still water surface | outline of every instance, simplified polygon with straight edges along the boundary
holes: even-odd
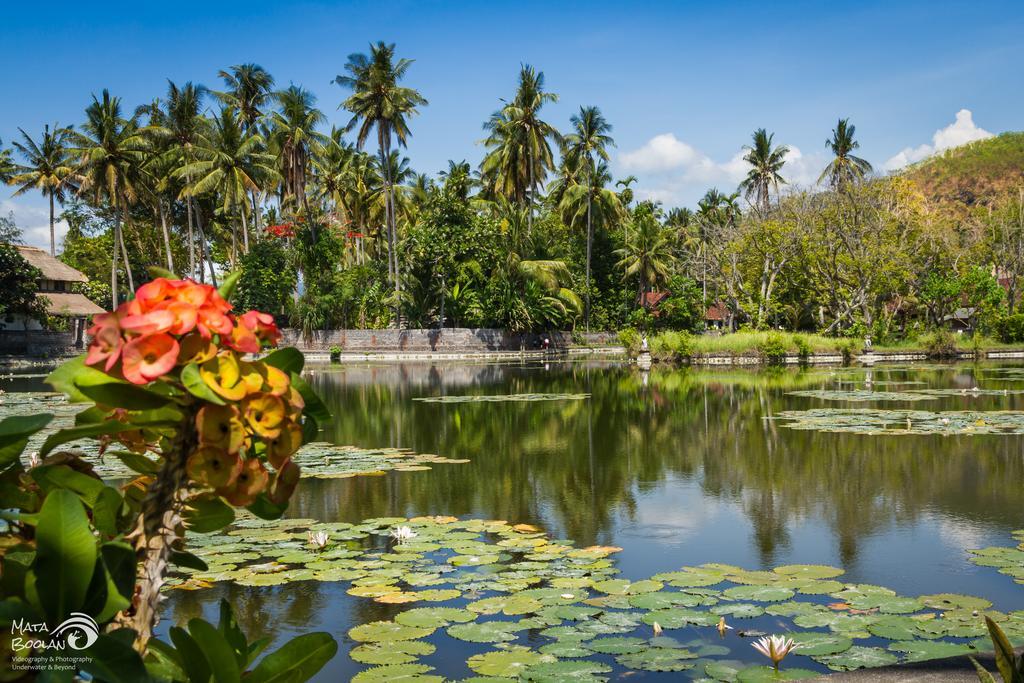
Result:
[[[955,396],[919,403],[850,404],[786,395],[794,389],[858,389],[869,375],[877,388],[1024,388],[1010,366],[946,366],[768,371],[661,369],[648,373],[617,363],[359,365],[312,369],[309,379],[336,417],[321,435],[322,440],[365,447],[400,447],[472,461],[421,472],[390,472],[385,476],[302,480],[288,516],[352,522],[379,516],[453,515],[533,524],[582,546],[597,544],[623,547],[615,559],[625,578],[638,579],[684,566],[718,561],[757,570],[790,563],[830,564],[846,569],[844,581],[880,584],[907,595],[954,591],[986,597],[1002,610],[1024,608],[1024,588],[993,569],[970,564],[966,549],[1011,544],[1010,531],[1024,527],[1024,436],[856,435],[791,430],[772,419],[779,411],[826,407],[873,407],[930,410],[1024,410],[1024,395]],[[345,595],[346,585],[306,582],[275,588],[225,586],[193,593],[172,592],[164,628],[203,611],[211,618],[221,596],[234,602],[242,626],[283,639],[308,630],[329,630],[343,646],[320,680],[345,680],[360,667],[346,657],[345,632],[356,623],[390,618],[404,606],[383,605]],[[412,400],[422,396],[586,392],[591,398],[579,401],[429,403]],[[466,676],[465,656],[491,647],[470,645],[438,668]]]

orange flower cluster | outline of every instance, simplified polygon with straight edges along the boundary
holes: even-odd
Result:
[[[208,401],[196,413],[197,448],[187,458],[187,473],[196,484],[212,489],[235,506],[249,505],[264,491],[275,504],[287,501],[299,479],[299,468],[290,459],[302,442],[301,414],[305,403],[285,372],[264,362],[245,362],[239,354],[259,352],[265,346],[275,346],[280,336],[272,316],[254,310],[237,316],[214,287],[189,281],[158,278],[138,288],[134,299],[119,306],[114,312],[96,315],[89,333],[92,337],[85,362],[139,386],[157,380],[180,382],[180,369],[195,362],[203,383],[219,398],[220,403]],[[121,433],[116,438],[133,450],[145,450],[151,447],[141,430]],[[264,459],[276,470],[272,477],[265,467]],[[112,419],[120,419],[115,410]]]
[[[220,344],[240,352],[255,353],[264,345],[275,346],[280,335],[271,315],[253,311],[237,316],[231,313],[231,305],[219,295],[215,287],[186,280],[172,280],[158,278],[138,288],[134,299],[124,303],[113,312],[96,315],[88,332],[93,338],[85,360],[88,365],[101,365],[110,374],[120,361],[120,374],[131,383],[142,385],[166,375],[177,365],[185,365],[213,345],[212,339],[216,334]]]

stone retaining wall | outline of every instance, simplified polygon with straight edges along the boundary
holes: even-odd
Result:
[[[0,330],[0,356],[13,356],[29,358],[57,358],[73,356],[81,352],[81,348],[75,344],[75,336],[73,332],[59,332],[40,330]]]
[[[336,345],[345,353],[402,352],[455,352],[472,353],[476,352],[532,350],[538,348],[544,335],[531,333],[515,334],[496,329],[445,328],[439,329],[328,330],[315,332],[310,340],[304,340],[300,331],[293,329],[283,329],[282,345],[293,345],[302,350],[328,351]],[[583,336],[587,345],[602,346],[617,343],[613,333],[591,333]],[[549,335],[552,347],[563,348],[573,345],[571,333],[555,331]]]

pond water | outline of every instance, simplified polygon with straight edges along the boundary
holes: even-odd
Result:
[[[994,569],[970,563],[968,549],[1014,545],[1011,532],[1024,526],[1024,435],[942,430],[921,434],[907,422],[909,433],[871,434],[788,428],[779,413],[827,408],[933,411],[1024,411],[1024,367],[1010,364],[771,370],[655,369],[648,374],[624,363],[532,362],[520,364],[393,364],[322,367],[307,370],[308,379],[335,415],[320,439],[367,448],[399,447],[471,461],[463,464],[439,464],[430,469],[342,479],[303,479],[287,516],[354,524],[369,518],[446,515],[530,524],[578,546],[620,546],[610,560],[632,581],[704,563],[725,563],[753,570],[792,564],[828,564],[845,570],[842,582],[876,584],[909,596],[949,592],[984,597],[1002,611],[1024,610],[1024,587]],[[309,630],[326,630],[338,637],[342,649],[317,680],[345,680],[366,667],[349,659],[346,632],[356,624],[391,618],[409,606],[381,604],[345,593],[351,584],[304,581],[271,587],[245,587],[223,582],[203,591],[171,591],[162,630],[201,612],[212,618],[219,598],[230,599],[244,628],[282,640]],[[469,677],[465,658],[494,647],[431,637],[439,651],[423,659],[447,677]],[[444,396],[504,396],[523,394],[590,394],[551,400],[436,402],[415,399]],[[856,394],[792,395],[790,391],[894,391],[893,400],[855,403]],[[730,633],[731,658],[761,664],[749,644]],[[902,395],[931,389],[953,390],[918,400]],[[749,621],[755,627],[774,633],[772,617]],[[681,674],[641,673],[644,678],[678,679]],[[36,379],[5,384],[22,392]],[[799,666],[821,671],[825,668],[801,657]]]

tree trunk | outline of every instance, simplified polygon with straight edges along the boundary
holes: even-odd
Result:
[[[129,286],[129,289],[133,292],[135,291],[134,280],[128,255],[124,239],[124,231],[123,228],[118,231],[118,235],[122,257],[123,259]],[[125,219],[125,224],[128,224],[127,215]]]
[[[395,297],[395,328],[400,330],[401,324],[400,286],[399,263],[397,249],[396,220],[394,212],[393,189],[389,163],[389,146],[388,141],[381,132],[379,138],[381,161],[385,184],[385,208],[389,249],[389,269],[393,278]]]
[[[591,193],[592,177],[588,177],[587,227],[586,246],[586,298],[585,329],[588,334],[590,331],[590,319],[591,297],[590,293],[591,285],[591,263],[592,241],[592,219],[591,212],[592,200]]]
[[[186,200],[187,226],[187,236],[189,259],[189,267],[188,278],[196,278],[195,239],[193,221],[193,212],[192,199],[189,195]],[[201,282],[203,279],[200,271],[199,277]]]
[[[50,244],[50,252],[51,256],[55,256],[55,239],[54,216],[54,196],[52,191],[48,192],[49,198],[49,222]]]
[[[111,281],[111,292],[112,310],[116,309],[119,305],[118,294],[118,280],[117,265],[120,239],[121,225],[121,215],[119,211],[115,211],[115,215],[114,238],[112,248]]]
[[[217,281],[211,253],[206,240],[202,224],[201,217],[199,210],[195,208],[195,215],[197,231],[200,243],[200,259],[202,260],[204,256],[210,271],[211,282],[216,288]],[[204,282],[202,263],[200,269],[201,282]]]
[[[244,202],[241,211],[241,219],[243,231],[243,254],[249,254],[249,239],[248,222],[247,222]]]
[[[158,209],[165,249],[167,269],[173,273],[174,271],[173,256],[170,241],[170,235],[167,222],[167,218],[162,199],[158,199]]]

